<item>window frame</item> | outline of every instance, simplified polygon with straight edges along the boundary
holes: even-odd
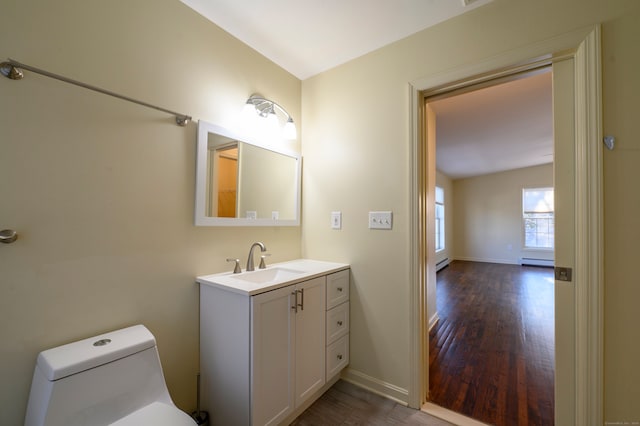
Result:
[[[553,205],[553,201],[550,203],[551,211],[527,211],[525,198],[527,192],[539,191],[552,192],[552,200],[554,196],[554,187],[523,187],[521,197],[521,220],[522,246],[523,250],[536,251],[553,252],[555,249],[555,208]],[[535,232],[536,235],[545,234],[548,242],[550,238],[550,245],[528,245],[527,240],[527,224],[528,220],[543,221],[547,222],[547,232]],[[548,202],[546,206],[550,206]],[[548,231],[550,227],[552,231]],[[528,217],[527,215],[532,215]]]
[[[444,188],[436,185],[435,196],[434,211],[435,225],[434,230],[435,248],[435,252],[438,253],[444,251],[446,247],[445,228],[445,205]],[[438,215],[439,205],[441,208],[441,216]],[[442,195],[439,198],[439,192]],[[438,244],[441,243],[441,246]]]

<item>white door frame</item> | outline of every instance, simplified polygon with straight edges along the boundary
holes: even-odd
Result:
[[[573,267],[573,281],[575,288],[575,339],[574,343],[575,403],[571,423],[586,425],[601,425],[603,417],[603,241],[602,142],[600,26],[596,25],[507,52],[476,64],[465,66],[410,82],[411,152],[410,261],[411,267],[409,405],[419,409],[426,400],[428,389],[428,337],[426,313],[426,263],[435,261],[426,257],[426,231],[423,225],[427,219],[427,208],[430,195],[425,191],[423,179],[427,172],[424,166],[427,153],[423,144],[425,129],[423,93],[435,94],[440,89],[449,90],[478,83],[546,63],[550,64],[559,59],[574,58],[575,82],[574,104],[575,108],[575,265],[559,265]],[[564,418],[556,418],[556,424],[567,424]]]

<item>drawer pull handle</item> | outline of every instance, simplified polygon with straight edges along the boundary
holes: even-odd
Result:
[[[340,354],[338,354],[337,357],[338,360],[342,360],[343,356]]]
[[[340,326],[344,325],[343,324],[343,321],[337,321],[337,325]]]
[[[297,314],[299,310],[302,311],[304,310],[304,289],[296,289],[290,294],[294,296],[294,304],[295,305],[290,308]],[[301,303],[298,303],[298,294],[302,295],[301,296]]]
[[[342,292],[343,290],[343,288],[341,287],[337,287],[337,291]]]

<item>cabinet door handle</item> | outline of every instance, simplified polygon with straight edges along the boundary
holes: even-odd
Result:
[[[338,360],[342,360],[343,356],[342,354],[338,354],[337,357]]]
[[[301,290],[297,290],[301,295],[301,303],[297,306],[300,306],[300,310],[304,311],[304,289],[299,289]]]
[[[337,321],[337,325],[340,326],[344,325],[343,324],[343,321]]]
[[[343,290],[343,288],[341,287],[337,287],[337,291],[340,292],[344,291]]]
[[[291,309],[296,313],[298,312],[297,295],[297,290],[291,293],[294,297],[294,303],[292,307],[291,305]]]

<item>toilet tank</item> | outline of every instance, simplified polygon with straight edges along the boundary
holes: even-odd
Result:
[[[147,328],[140,324],[41,352],[38,357],[34,373],[24,426],[77,426],[103,425],[111,423],[155,401],[173,404],[166,387],[154,337]]]

